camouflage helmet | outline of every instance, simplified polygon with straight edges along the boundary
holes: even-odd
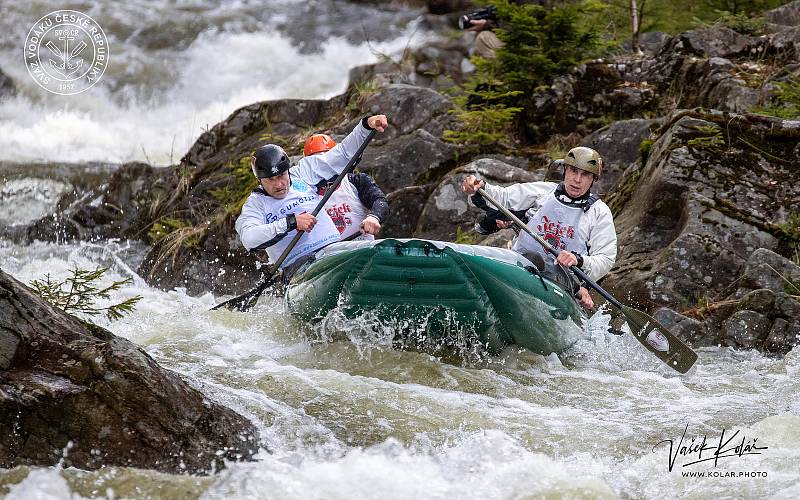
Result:
[[[598,152],[588,147],[579,146],[574,148],[569,151],[564,159],[564,164],[582,170],[592,173],[596,178],[600,176],[603,161]]]

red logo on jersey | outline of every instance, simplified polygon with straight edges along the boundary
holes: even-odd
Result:
[[[574,230],[573,226],[562,226],[559,221],[552,221],[544,214],[541,221],[536,227],[538,233],[551,245],[556,248],[564,250],[566,249],[566,242],[562,241],[562,239],[574,239]]]
[[[334,223],[340,234],[344,232],[347,226],[352,224],[352,219],[347,215],[353,211],[347,202],[342,204],[327,208],[326,211]]]

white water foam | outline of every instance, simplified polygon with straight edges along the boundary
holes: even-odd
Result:
[[[403,499],[410,498],[530,498],[561,497],[595,499],[614,498],[614,493],[603,481],[596,478],[599,467],[594,463],[567,464],[556,462],[544,454],[531,452],[505,433],[494,430],[470,434],[457,444],[434,449],[409,449],[393,439],[365,449],[354,449],[333,460],[301,459],[277,456],[264,457],[264,463],[235,465],[220,475],[218,482],[202,497],[209,499],[237,497],[242,498],[261,498],[266,491],[274,498],[340,499],[359,498]]]
[[[237,108],[260,101],[287,98],[328,98],[345,91],[350,67],[378,61],[378,53],[393,54],[405,48],[408,42],[421,43],[425,38],[415,33],[414,22],[401,37],[392,41],[355,45],[338,36],[324,42],[321,52],[305,54],[275,31],[263,31],[246,33],[204,32],[184,51],[171,56],[170,67],[152,69],[161,72],[168,85],[163,93],[145,100],[127,95],[125,99],[100,84],[86,92],[73,96],[48,95],[29,79],[9,53],[2,56],[0,65],[15,81],[19,89],[18,96],[0,102],[0,159],[12,161],[94,161],[121,162],[139,160],[163,165],[176,163],[201,133],[224,119]],[[112,53],[109,71],[113,73],[115,64],[145,65],[145,61],[137,60],[134,49],[120,54]]]

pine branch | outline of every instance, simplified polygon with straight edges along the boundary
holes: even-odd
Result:
[[[77,313],[91,316],[95,316],[104,313],[109,320],[116,320],[134,311],[136,303],[143,298],[139,295],[129,298],[119,303],[104,307],[96,306],[96,299],[110,300],[112,292],[119,290],[123,286],[133,283],[130,278],[118,281],[113,281],[110,285],[100,288],[96,286],[96,282],[102,278],[108,268],[99,267],[93,270],[87,270],[75,268],[70,271],[70,275],[62,281],[54,281],[48,273],[43,280],[32,280],[30,284],[36,294],[53,305],[68,313]]]

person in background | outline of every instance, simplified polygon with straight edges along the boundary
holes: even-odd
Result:
[[[511,248],[534,262],[543,262],[545,274],[564,284],[559,277],[558,265],[566,267],[579,266],[594,282],[605,276],[614,264],[617,251],[617,238],[611,210],[590,190],[594,182],[599,178],[602,168],[602,158],[595,150],[585,147],[576,147],[569,151],[563,161],[562,182],[536,182],[520,183],[505,187],[491,185],[473,175],[468,175],[462,182],[462,190],[471,196],[471,202],[478,207],[486,206],[486,200],[476,191],[481,187],[508,210],[525,210],[528,217],[528,227],[560,252],[555,261],[538,242],[525,232],[519,232]],[[579,302],[585,309],[590,309],[595,305],[585,286],[580,286],[576,294]],[[514,223],[497,219],[496,224],[498,228],[505,228]]]
[[[362,239],[371,240],[375,238],[389,214],[390,210],[388,202],[384,193],[377,185],[372,177],[364,173],[349,173],[342,181],[336,190],[328,200],[323,209],[332,220],[340,234],[340,240],[353,239]],[[304,148],[304,157],[326,153],[336,146],[335,141],[329,136],[325,134],[314,134],[307,139]],[[317,194],[322,197],[335,178],[331,178],[317,184]]]
[[[473,55],[481,57],[485,59],[494,59],[496,56],[495,51],[504,45],[493,31],[498,22],[496,9],[492,4],[487,7],[482,8],[461,16],[459,19],[459,27],[464,30],[477,33],[473,45]]]

